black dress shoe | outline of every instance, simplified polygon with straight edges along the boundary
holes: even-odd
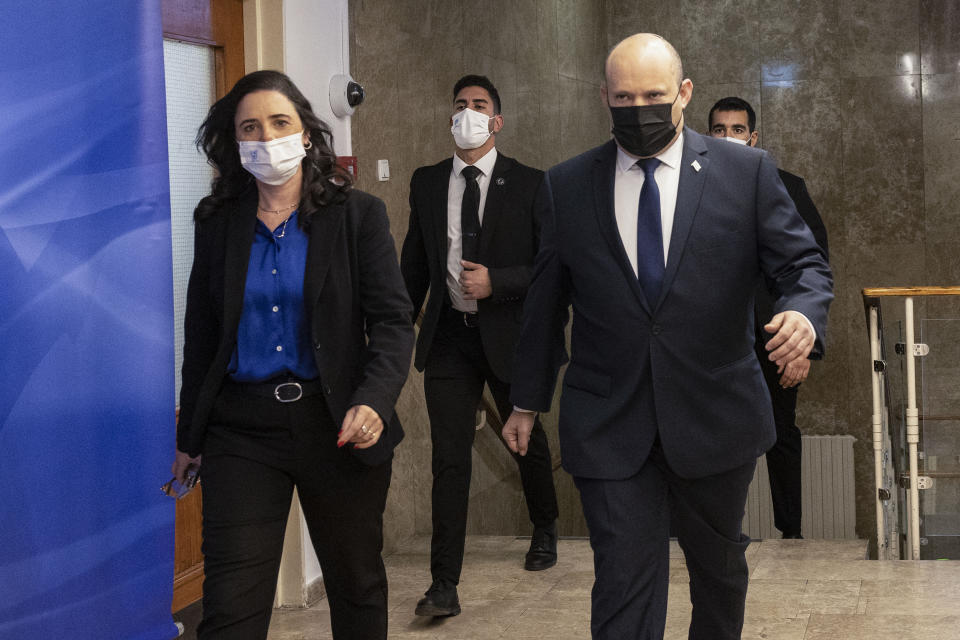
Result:
[[[536,527],[533,533],[530,547],[526,555],[524,567],[526,571],[537,571],[547,569],[554,566],[557,561],[557,541],[556,524],[555,522],[546,527]]]
[[[415,614],[419,616],[448,617],[457,615],[461,613],[456,586],[442,581],[434,581],[422,599],[417,603]]]
[[[782,538],[783,539],[803,539],[803,536],[798,532],[790,532],[788,533],[783,533]]]

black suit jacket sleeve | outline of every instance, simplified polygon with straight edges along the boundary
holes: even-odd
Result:
[[[196,456],[200,451],[191,451],[187,442],[195,406],[206,376],[215,358],[221,333],[220,318],[214,298],[208,294],[210,290],[209,261],[196,259],[209,243],[216,221],[196,221],[194,236],[194,260],[188,284],[184,330],[184,352],[177,438],[177,448]]]
[[[410,318],[410,306],[398,265],[394,242],[390,232],[384,202],[371,198],[373,205],[366,209],[360,220],[357,245],[357,254],[359,277],[359,300],[365,323],[367,342],[362,378],[353,395],[350,405],[364,404],[373,408],[387,426],[394,413],[394,406],[408,374],[413,346],[413,334]]]
[[[785,186],[799,213],[810,229],[817,243],[829,260],[828,242],[826,228],[817,208],[809,194],[803,178],[780,169],[779,174]]]
[[[422,179],[423,169],[421,168],[415,171],[411,179],[409,200],[410,210],[408,229],[402,248],[400,261],[402,275],[406,289],[412,303],[413,311],[412,321],[415,322],[423,304],[430,286],[430,269],[421,224],[421,218],[422,214],[418,209],[415,196],[418,182]]]
[[[533,264],[521,264],[505,267],[488,267],[488,273],[490,278],[492,291],[491,298],[493,302],[499,302],[522,299],[526,296],[533,274]],[[539,217],[535,212],[533,217],[532,246],[535,255],[540,243],[540,222]]]

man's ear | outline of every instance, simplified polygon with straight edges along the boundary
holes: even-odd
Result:
[[[748,139],[747,144],[751,147],[755,147],[757,144],[759,132],[756,130],[754,130]]]
[[[499,132],[503,127],[504,123],[502,114],[495,114],[491,120],[491,133],[495,134]]]
[[[681,83],[678,93],[681,105],[684,110],[692,98],[693,92],[693,83],[689,78],[685,78]]]

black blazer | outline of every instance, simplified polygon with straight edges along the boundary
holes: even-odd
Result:
[[[509,383],[514,349],[521,329],[523,303],[531,277],[533,264],[539,243],[539,225],[534,214],[534,199],[543,177],[542,171],[525,166],[498,152],[484,207],[480,241],[479,262],[488,268],[493,291],[491,296],[478,301],[479,330],[486,357],[497,377]],[[414,319],[419,312],[429,289],[430,294],[417,342],[415,365],[421,372],[424,368],[442,308],[447,296],[446,284],[447,238],[447,194],[453,159],[449,158],[437,164],[416,169],[411,180],[409,228],[401,252],[401,270],[414,310]]]
[[[350,190],[344,203],[327,206],[312,215],[304,285],[304,299],[311,328],[315,359],[332,420],[339,426],[351,405],[365,404],[375,409],[385,425],[377,445],[352,452],[369,465],[385,462],[404,435],[393,409],[408,373],[413,343],[411,308],[398,268],[395,249],[383,201],[357,190]],[[177,448],[193,456],[202,454],[208,416],[227,373],[228,364],[235,347],[250,251],[256,228],[257,191],[253,187],[237,200],[225,204],[220,212],[196,223],[194,262],[188,286]]]
[[[657,300],[647,300],[630,263],[619,234],[614,209],[615,142],[611,141],[548,170],[537,202],[543,216],[541,245],[525,307],[524,324],[517,352],[511,401],[522,408],[544,411],[550,407],[558,368],[565,358],[564,327],[568,304],[573,308],[570,363],[564,376],[559,414],[559,432],[563,466],[574,476],[604,479],[626,479],[641,469],[658,434],[669,466],[682,477],[695,478],[716,474],[754,460],[769,449],[776,437],[770,398],[754,349],[754,292],[761,273],[773,279],[779,293],[774,310],[796,310],[809,318],[823,341],[833,278],[822,253],[777,176],[775,163],[766,152],[705,137],[686,128],[674,220],[662,290]]]

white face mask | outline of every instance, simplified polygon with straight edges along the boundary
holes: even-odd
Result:
[[[242,166],[260,181],[270,185],[282,185],[293,177],[306,153],[302,139],[303,133],[299,132],[294,134],[265,142],[257,141],[238,141],[239,153]]]
[[[741,145],[747,145],[747,141],[742,139],[727,136],[722,139]]]
[[[453,114],[451,130],[457,147],[461,149],[474,149],[483,145],[490,137],[489,125],[490,117],[482,113],[469,109],[465,109]]]

